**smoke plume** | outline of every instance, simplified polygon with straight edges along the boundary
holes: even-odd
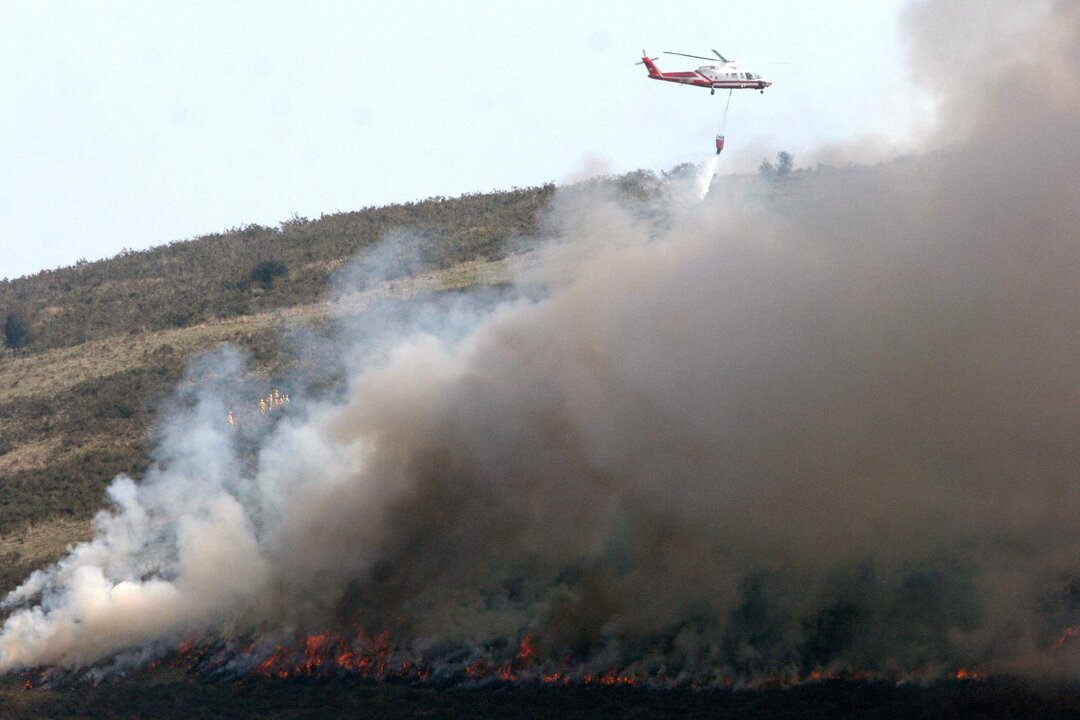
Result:
[[[0,641],[0,668],[138,661],[191,638],[280,637],[330,628],[385,632],[397,651],[460,665],[531,638],[539,661],[673,676],[716,676],[861,667],[933,674],[957,669],[1076,676],[1078,657],[1061,633],[1080,619],[1080,241],[1080,6],[1073,2],[924,1],[909,6],[904,22],[918,78],[936,93],[937,131],[923,143],[934,152],[881,166],[798,174],[780,184],[720,178],[700,201],[701,175],[646,183],[628,193],[602,181],[560,190],[544,221],[549,238],[510,295],[426,305],[416,314],[367,312],[362,327],[344,325],[327,353],[348,378],[342,393],[296,399],[278,422],[236,430],[224,423],[229,390],[245,359],[228,348],[193,366],[162,432],[156,463],[140,483],[117,477],[94,538],[11,593]]]

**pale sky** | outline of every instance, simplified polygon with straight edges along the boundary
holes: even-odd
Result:
[[[0,0],[0,278],[12,277],[252,223],[275,225],[295,214],[310,217],[374,205],[565,180],[598,163],[615,173],[640,168],[659,170],[709,157],[726,98],[722,94],[647,80],[639,52],[723,53],[776,82],[766,93],[736,92],[726,130],[728,171],[768,149],[808,153],[817,146],[871,134],[902,138],[920,102],[909,77],[898,17],[903,0],[688,0],[596,2],[367,2],[325,1],[204,2]],[[694,69],[699,61],[665,56],[657,62],[663,70]],[[788,65],[755,65],[751,60],[790,61]]]

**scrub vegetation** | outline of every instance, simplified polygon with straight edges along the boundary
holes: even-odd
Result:
[[[500,262],[519,239],[537,234],[539,213],[555,189],[550,185],[449,199],[442,198],[323,216],[316,220],[294,217],[274,228],[251,225],[185,241],[0,282],[0,315],[5,321],[4,351],[0,360],[0,593],[9,591],[36,568],[55,561],[68,544],[90,538],[90,518],[103,506],[105,486],[120,472],[138,479],[150,462],[154,421],[192,357],[228,341],[250,352],[254,373],[267,381],[280,376],[296,359],[281,351],[281,334],[296,326],[312,327],[334,310],[321,301],[334,273],[391,233],[406,229],[424,241],[415,243],[423,251],[398,273],[410,276],[378,288],[360,288],[353,311],[377,297],[399,298],[501,281]]]
[[[248,225],[186,241],[179,241],[144,251],[126,251],[115,257],[0,282],[0,309],[7,319],[7,347],[29,353],[77,345],[96,339],[184,327],[313,302],[322,295],[332,274],[350,259],[402,227],[424,239],[414,270],[429,271],[447,268],[465,260],[503,258],[516,239],[536,234],[538,213],[554,193],[554,185],[415,202],[326,215],[314,220],[296,216],[275,227]]]

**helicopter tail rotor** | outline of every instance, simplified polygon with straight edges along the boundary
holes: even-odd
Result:
[[[642,54],[642,60],[638,61],[635,65],[639,65],[646,64],[646,61],[651,62],[655,62],[659,57],[651,57],[653,58],[648,57],[646,52],[643,49]]]
[[[655,58],[651,58],[643,51],[642,56],[642,60],[637,63],[645,65],[651,78],[662,78],[663,74],[660,70],[654,63]]]

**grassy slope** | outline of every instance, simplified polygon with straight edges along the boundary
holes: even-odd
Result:
[[[206,323],[191,327],[103,339],[0,360],[0,439],[6,452],[0,455],[0,593],[11,588],[31,570],[55,560],[69,544],[90,537],[90,517],[102,504],[104,486],[120,471],[138,476],[149,462],[146,435],[152,426],[157,408],[168,396],[189,359],[225,341],[253,349],[255,379],[266,381],[281,373],[276,339],[287,329],[312,323],[326,317],[362,312],[370,303],[385,298],[406,298],[481,284],[497,284],[507,280],[509,260],[467,261],[451,267],[391,281],[346,296],[335,302],[318,302]]]
[[[150,435],[158,409],[171,393],[191,358],[227,341],[247,348],[254,359],[253,379],[268,384],[288,361],[278,353],[281,332],[331,316],[361,312],[372,302],[505,281],[514,241],[538,232],[538,215],[553,191],[548,187],[413,203],[328,216],[315,220],[293,219],[277,229],[250,227],[0,283],[0,312],[18,309],[32,321],[34,341],[17,355],[0,352],[0,594],[8,591],[32,570],[56,560],[68,545],[90,537],[90,518],[104,503],[103,489],[120,472],[139,478],[150,462]],[[380,268],[393,280],[370,288],[357,278],[340,288],[344,294],[337,303],[324,300],[327,284],[353,257],[374,247],[382,237],[405,229],[418,237],[405,252],[386,253]],[[289,272],[268,286],[251,280],[253,265],[268,258],[284,263]]]
[[[110,259],[0,282],[0,313],[18,309],[29,320],[33,331],[32,351],[74,346],[101,338],[191,326],[225,318],[232,318],[317,302],[330,281],[353,258],[379,245],[386,237],[398,240],[380,261],[384,273],[403,275],[447,268],[463,261],[504,258],[517,239],[535,236],[539,229],[538,216],[554,191],[552,185],[449,199],[441,198],[324,216],[316,220],[294,219],[272,228],[251,225],[141,252],[127,252]],[[282,265],[286,273],[269,282],[260,282],[254,270],[267,260]]]
[[[103,489],[118,472],[139,477],[150,461],[148,437],[158,408],[171,393],[190,358],[226,341],[247,347],[255,360],[255,379],[270,383],[289,361],[278,354],[281,332],[331,316],[361,312],[374,301],[504,282],[524,256],[513,253],[518,240],[542,234],[541,213],[555,190],[549,186],[449,199],[439,199],[284,222],[277,228],[252,226],[0,283],[0,313],[19,307],[32,321],[35,339],[20,356],[0,352],[0,594],[32,570],[56,558],[66,545],[89,536],[89,518],[103,505]],[[927,161],[894,164],[891,168],[853,168],[803,174],[780,186],[764,186],[766,196],[783,195],[790,203],[813,203],[816,194],[846,183],[865,184],[893,172],[918,173]],[[371,288],[354,279],[335,303],[324,300],[327,284],[350,260],[404,229],[413,240],[410,253],[389,253],[381,268],[395,279]],[[658,179],[650,173],[639,171],[621,177],[597,181],[631,204],[652,195]],[[265,259],[279,260],[289,267],[289,274],[265,288],[249,278],[254,264]],[[720,193],[751,184],[732,176],[720,185]]]

